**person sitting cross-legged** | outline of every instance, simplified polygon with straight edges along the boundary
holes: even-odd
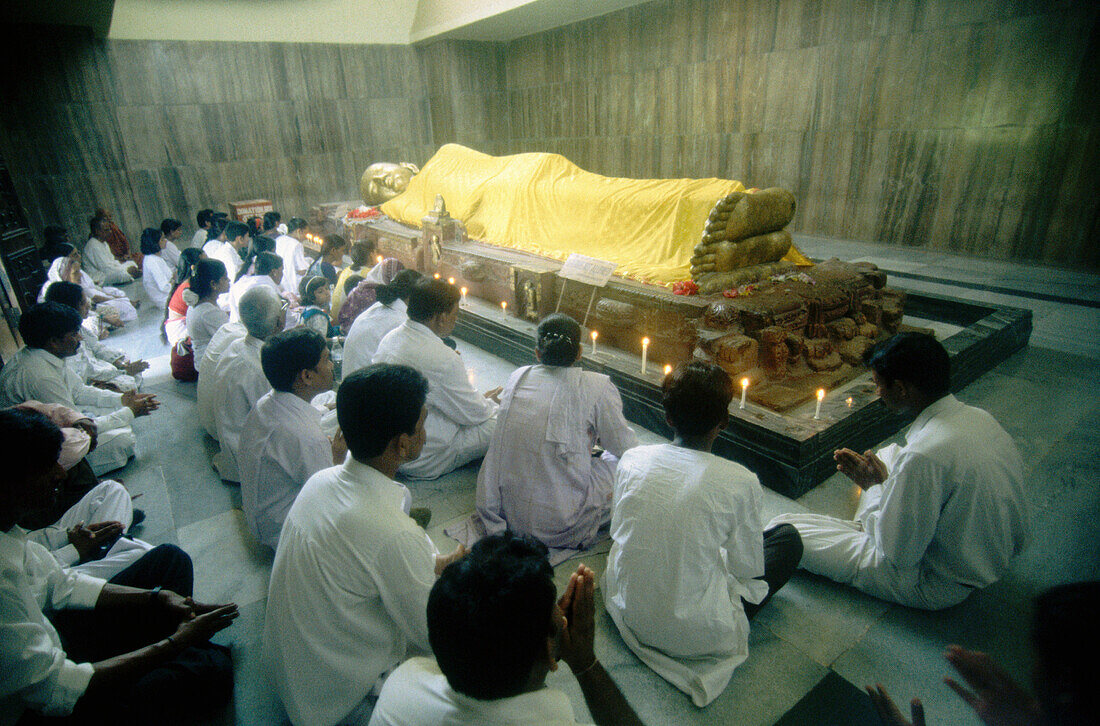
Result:
[[[550,548],[585,549],[595,544],[598,528],[610,520],[612,486],[619,457],[638,442],[623,416],[621,396],[607,375],[580,369],[581,325],[565,314],[553,314],[540,321],[537,331],[537,365],[523,367],[514,372],[503,389],[499,418],[477,480],[476,509],[488,534],[508,529],[535,537]],[[598,443],[605,451],[593,457],[593,447]]]
[[[410,365],[421,372],[430,382],[428,397],[427,440],[420,458],[405,465],[400,473],[411,478],[434,479],[484,455],[496,423],[500,386],[481,395],[471,384],[461,358],[442,340],[452,333],[457,320],[460,298],[459,288],[444,281],[427,278],[416,283],[410,291],[406,321],[383,338],[374,357],[374,362]]]
[[[843,448],[834,453],[838,469],[864,489],[854,521],[810,513],[781,515],[772,522],[793,524],[800,532],[805,548],[800,567],[885,600],[922,609],[942,609],[961,602],[974,590],[1000,580],[1026,542],[1028,519],[1023,486],[1023,463],[1011,436],[986,412],[964,404],[950,394],[950,359],[944,347],[930,335],[906,332],[876,345],[865,357],[882,401],[888,408],[917,416],[905,434],[906,444],[862,454]]]
[[[481,539],[464,558],[446,567],[431,592],[427,605],[428,632],[435,658],[414,657],[401,665],[386,679],[370,722],[371,726],[431,726],[437,724],[577,724],[568,695],[545,684],[546,676],[564,660],[578,680],[583,696],[596,724],[627,726],[642,724],[594,654],[594,574],[583,564],[573,573],[562,597],[556,601],[555,582],[544,544],[508,531]]]
[[[211,376],[214,406],[213,417],[221,450],[213,457],[213,463],[223,480],[240,482],[238,459],[241,432],[246,418],[258,400],[272,388],[264,375],[260,355],[263,342],[284,328],[285,314],[281,300],[274,289],[264,286],[256,286],[244,293],[240,302],[241,321],[248,332],[244,338],[233,342],[221,357]]]
[[[380,364],[357,371],[342,382],[337,393],[337,415],[351,455],[342,465],[322,470],[308,479],[285,517],[272,569],[263,636],[263,657],[278,694],[292,722],[297,725],[365,724],[382,677],[412,652],[427,652],[429,647],[426,619],[427,597],[439,571],[466,552],[461,546],[448,556],[439,555],[425,532],[407,515],[409,491],[393,479],[400,465],[417,457],[423,447],[428,381],[411,367]]]
[[[228,649],[208,642],[211,636],[229,625],[237,615],[236,605],[204,605],[191,599],[193,575],[190,557],[172,544],[155,548],[108,581],[64,567],[42,545],[30,540],[16,524],[24,511],[41,506],[41,500],[50,496],[65,472],[58,462],[62,439],[60,430],[40,413],[5,409],[0,412],[0,436],[6,468],[0,491],[0,720],[6,724],[53,723],[53,718],[71,716],[65,723],[166,723],[197,716],[197,712],[223,705],[232,693],[232,667]]]
[[[26,401],[34,400],[50,404],[60,404],[92,415],[97,431],[98,445],[86,458],[97,475],[119,468],[134,454],[135,439],[130,425],[134,417],[148,414],[159,407],[155,396],[131,391],[119,393],[86,385],[65,363],[65,359],[77,354],[82,341],[80,313],[69,306],[53,302],[45,302],[30,307],[20,318],[19,331],[27,345],[15,354],[0,371],[0,406],[13,406]]]
[[[339,431],[331,442],[321,429],[321,412],[309,404],[315,396],[333,388],[333,366],[325,339],[315,331],[300,327],[271,336],[261,348],[261,362],[264,374],[272,389],[259,400],[246,418],[240,437],[238,461],[241,477],[242,505],[248,527],[261,542],[275,550],[284,519],[300,489],[312,475],[323,469],[343,463],[348,450]]]
[[[694,360],[677,366],[663,381],[662,398],[667,421],[676,434],[673,443],[631,448],[619,461],[614,488],[611,527],[612,544],[603,585],[605,605],[628,647],[648,666],[691,697],[696,706],[705,706],[725,690],[734,671],[748,656],[749,619],[787,582],[797,565],[802,548],[796,529],[786,524],[765,530],[761,523],[762,489],[756,476],[745,467],[710,453],[715,440],[726,426],[734,389],[728,374],[716,364]]]

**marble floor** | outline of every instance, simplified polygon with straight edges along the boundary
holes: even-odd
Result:
[[[738,669],[725,693],[703,710],[648,669],[626,647],[602,607],[598,615],[597,654],[647,724],[774,724],[819,684],[883,682],[902,704],[917,695],[924,700],[930,725],[980,723],[941,681],[949,671],[940,654],[949,642],[990,651],[1015,676],[1026,681],[1030,666],[1027,632],[1030,600],[1045,588],[1062,582],[1100,578],[1100,421],[1100,324],[1097,276],[806,237],[797,242],[813,258],[868,259],[895,273],[890,284],[970,299],[1002,302],[1035,310],[1035,332],[1029,345],[958,394],[963,401],[990,410],[1016,440],[1027,468],[1033,526],[1031,542],[1005,579],[946,612],[926,613],[887,604],[801,572],[763,609],[753,624],[749,660]],[[218,638],[233,647],[237,679],[233,703],[215,724],[280,725],[286,719],[263,674],[259,656],[270,556],[254,544],[242,522],[239,488],[222,484],[209,463],[213,448],[196,419],[194,385],[175,382],[168,374],[167,347],[155,332],[161,315],[145,304],[139,321],[112,337],[111,343],[152,362],[143,389],[158,394],[161,410],[135,423],[138,456],[117,474],[149,515],[142,534],[149,542],[177,542],[195,558],[197,595],[209,600],[238,602],[242,617]],[[415,504],[433,509],[430,535],[442,551],[454,547],[442,530],[473,512],[476,463],[433,482],[412,484]],[[765,516],[801,509],[850,516],[857,498],[851,484],[837,475],[794,502],[766,490]],[[502,385],[512,366],[460,342],[460,349],[479,386]],[[607,542],[555,568],[560,584],[580,561],[602,572]],[[589,717],[575,680],[561,668],[550,681],[570,694],[580,720]],[[847,712],[794,718],[801,723],[850,723]],[[663,440],[653,433],[638,431],[644,443]],[[141,286],[129,285],[128,294],[143,299]]]

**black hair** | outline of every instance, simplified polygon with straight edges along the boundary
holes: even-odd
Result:
[[[408,301],[412,287],[424,277],[419,271],[411,269],[403,269],[396,274],[389,284],[381,285],[376,288],[376,299],[384,305],[389,307],[397,299]]]
[[[322,258],[329,254],[334,250],[347,247],[347,242],[345,238],[337,234],[330,234],[324,236],[320,251],[320,255]]]
[[[425,323],[435,315],[449,312],[459,303],[461,296],[459,288],[443,280],[425,277],[412,286],[408,300],[408,315],[411,320],[421,323]]]
[[[173,284],[165,304],[164,316],[161,327],[161,339],[167,341],[167,333],[165,327],[169,314],[171,301],[180,285],[190,279],[193,273],[193,267],[201,258],[202,253],[200,249],[188,247],[180,251],[180,256],[177,265]]]
[[[155,255],[161,251],[160,241],[162,237],[162,233],[160,229],[151,227],[143,229],[140,239],[140,250],[143,255]]]
[[[62,447],[63,435],[59,427],[44,415],[36,411],[14,408],[0,409],[0,454],[5,462],[4,487],[19,486],[31,477],[41,475],[57,462]]]
[[[288,233],[291,232],[308,227],[308,223],[305,219],[298,217],[293,217],[287,222],[288,229]]]
[[[351,247],[349,255],[352,261],[353,266],[357,268],[372,266],[374,253],[376,246],[373,240],[361,240],[354,243]]]
[[[213,292],[215,283],[228,275],[225,265],[220,260],[210,259],[205,259],[197,261],[191,280],[190,289],[200,298],[205,297]]]
[[[107,216],[97,214],[89,218],[89,237],[94,237],[98,226],[103,222],[107,220]]]
[[[50,261],[65,254],[59,251],[61,247],[67,244],[67,230],[63,227],[56,225],[47,225],[43,230],[44,243],[41,254],[43,260]]]
[[[343,287],[345,297],[351,293],[359,283],[363,281],[364,277],[360,275],[350,275],[345,281]]]
[[[293,383],[301,371],[316,368],[327,345],[326,339],[314,330],[303,326],[299,326],[290,330],[281,332],[268,338],[261,349],[261,363],[264,374],[274,390],[293,393]]]
[[[252,265],[259,255],[266,253],[273,253],[276,244],[272,238],[263,235],[259,235],[252,238],[247,253],[234,281],[238,280],[249,274],[265,274],[275,267],[269,267],[266,273],[251,272]]]
[[[196,218],[197,226],[200,228],[205,228],[207,224],[212,224],[214,219],[214,211],[211,209],[202,209],[197,213]]]
[[[427,621],[430,644],[441,670],[454,690],[472,698],[490,700],[518,695],[526,687],[533,665],[547,654],[546,640],[554,636],[552,616],[556,595],[552,569],[547,558],[547,548],[536,540],[506,531],[480,539],[466,556],[445,568],[430,592],[427,608]]]
[[[248,236],[250,232],[249,226],[245,223],[233,220],[235,221],[228,221],[225,226],[225,233],[228,240],[234,240],[242,236]]]
[[[182,222],[172,218],[167,218],[161,221],[160,229],[164,236],[168,236],[172,232],[182,227]]]
[[[254,275],[268,275],[276,269],[280,269],[284,267],[284,261],[280,256],[270,251],[259,252],[255,259],[255,264]]]
[[[900,333],[875,345],[864,354],[864,362],[887,385],[899,380],[912,385],[929,397],[938,399],[950,393],[951,359],[942,345],[931,335],[920,333]]]
[[[372,364],[353,373],[342,381],[337,392],[337,419],[351,453],[356,460],[364,462],[383,453],[393,439],[402,434],[413,436],[426,400],[429,385],[427,379],[415,369],[409,366],[388,364]]]
[[[542,363],[550,366],[568,367],[575,363],[579,355],[581,343],[581,327],[572,317],[561,313],[553,313],[544,318],[538,325],[536,340]]]
[[[261,235],[263,231],[263,221],[261,216],[252,216],[246,220],[246,224],[249,230],[250,237],[255,237]]]
[[[72,307],[56,302],[43,302],[32,306],[23,313],[19,321],[19,333],[28,346],[34,348],[44,348],[50,341],[75,331],[80,328],[82,321],[80,313]]]
[[[1033,623],[1032,641],[1036,656],[1035,685],[1045,723],[1054,726],[1100,723],[1100,695],[1095,687],[1100,671],[1095,659],[1079,657],[1093,652],[1100,643],[1100,626],[1096,617],[1100,609],[1100,581],[1066,584],[1052,588],[1036,599]]]
[[[63,281],[51,283],[45,293],[44,300],[46,301],[59,303],[80,311],[84,300],[84,293],[83,288],[79,285],[74,283]]]
[[[316,292],[329,284],[327,278],[318,275],[303,277],[299,284],[299,298],[302,305],[314,305]]]
[[[681,437],[698,437],[709,433],[714,427],[722,424],[728,416],[728,409],[734,394],[733,382],[726,371],[716,364],[698,360],[693,360],[681,364],[664,379],[662,386],[662,404],[672,427]]]
[[[229,221],[226,216],[220,216],[216,213],[207,232],[207,241],[218,238],[228,228]]]
[[[264,214],[262,220],[262,225],[265,232],[276,228],[281,220],[281,216],[278,212],[272,211]]]

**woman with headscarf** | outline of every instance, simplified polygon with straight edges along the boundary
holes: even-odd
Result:
[[[40,292],[38,302],[44,302],[46,290],[51,283],[61,281],[72,282],[81,286],[98,316],[110,325],[118,327],[137,319],[137,311],[135,306],[120,289],[108,286],[102,287],[97,286],[89,275],[82,270],[82,254],[71,245],[65,244],[58,247],[61,256],[53,260],[47,274],[47,280]]]

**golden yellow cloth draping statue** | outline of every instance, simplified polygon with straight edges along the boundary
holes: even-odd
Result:
[[[405,191],[384,204],[381,211],[397,221],[416,227],[441,194],[452,216],[464,223],[471,238],[560,260],[575,252],[617,263],[616,274],[651,283],[667,285],[693,276],[721,273],[727,265],[777,261],[780,257],[804,265],[808,261],[786,241],[789,252],[775,237],[764,240],[749,239],[780,230],[794,213],[793,196],[783,190],[760,192],[761,199],[740,203],[746,188],[738,181],[715,179],[631,179],[607,177],[585,171],[562,156],[548,153],[528,153],[495,157],[455,144],[446,144],[410,180]],[[762,229],[759,224],[738,227],[739,219],[769,219]],[[776,216],[772,207],[790,207]],[[773,226],[784,213],[787,218]]]

